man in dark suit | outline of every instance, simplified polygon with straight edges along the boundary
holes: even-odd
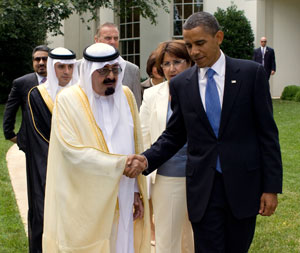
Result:
[[[3,129],[5,138],[17,144],[20,150],[25,151],[26,147],[24,122],[23,122],[28,91],[33,87],[45,81],[46,81],[47,71],[46,66],[49,48],[43,45],[35,47],[32,54],[33,68],[35,72],[28,74],[14,80],[12,86],[5,109],[3,121]],[[16,135],[15,128],[16,115],[20,105],[22,110],[22,121],[20,129]]]
[[[195,252],[247,252],[252,241],[255,229],[256,215],[269,216],[273,214],[277,206],[277,193],[282,192],[282,167],[277,128],[273,118],[272,105],[268,81],[263,66],[252,61],[236,59],[225,56],[219,48],[224,36],[215,17],[208,13],[200,12],[192,15],[187,19],[184,25],[183,35],[189,54],[196,64],[192,67],[173,78],[170,82],[170,89],[173,113],[164,132],[150,148],[142,154],[148,159],[148,168],[142,172],[147,175],[157,168],[177,152],[187,140],[188,146],[188,157],[186,167],[186,180],[188,213],[193,226],[195,246]],[[142,156],[132,155],[127,162],[128,168],[124,173],[128,176],[133,177],[146,167],[147,161],[142,159]]]
[[[275,52],[274,51],[272,48],[266,46],[267,42],[267,38],[266,37],[262,37],[260,41],[261,45],[262,46],[254,50],[253,56],[253,60],[263,65],[267,73],[268,79],[270,78],[270,75],[274,75],[276,70]]]
[[[9,95],[4,114],[3,125],[4,134],[6,139],[11,141],[17,144],[20,150],[26,153],[26,133],[25,124],[24,120],[26,112],[26,104],[28,99],[27,97],[28,93],[31,88],[40,84],[46,81],[47,71],[46,66],[48,56],[49,48],[43,45],[35,47],[32,54],[33,68],[35,72],[28,74],[14,80],[12,88]],[[28,204],[29,208],[28,213],[28,229],[29,251],[31,253],[37,253],[42,252],[41,247],[38,242],[34,239],[39,232],[33,228],[33,224],[37,222],[33,214],[36,210],[37,207],[32,205],[30,199],[31,194],[29,186],[27,187],[28,193]],[[14,129],[15,127],[16,115],[20,105],[22,110],[22,121],[21,126],[19,131],[16,136]],[[28,169],[28,162],[26,159],[27,177],[27,185],[31,185],[29,172]]]

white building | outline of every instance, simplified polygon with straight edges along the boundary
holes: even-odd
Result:
[[[300,17],[300,0],[173,0],[169,5],[169,14],[162,10],[157,10],[157,25],[151,25],[149,21],[133,13],[130,18],[123,19],[117,18],[111,10],[102,8],[99,11],[99,22],[90,24],[90,30],[88,30],[86,24],[82,24],[78,16],[74,15],[69,19],[64,22],[63,31],[65,36],[51,37],[48,38],[50,48],[51,47],[63,46],[77,52],[78,57],[82,57],[82,52],[85,47],[93,43],[93,39],[98,25],[107,22],[112,22],[119,25],[121,42],[120,49],[122,56],[126,59],[135,63],[140,66],[142,78],[146,78],[146,62],[149,55],[157,46],[160,42],[180,37],[181,33],[181,25],[188,16],[194,12],[203,10],[213,14],[218,7],[225,9],[233,3],[237,6],[239,10],[244,10],[246,16],[251,23],[255,38],[255,47],[261,46],[259,42],[262,36],[266,36],[268,40],[268,46],[274,48],[276,56],[277,70],[275,75],[270,77],[271,90],[272,96],[279,97],[284,87],[293,84],[300,84],[300,80],[299,76],[300,66],[299,62],[300,56],[299,44],[300,38]]]

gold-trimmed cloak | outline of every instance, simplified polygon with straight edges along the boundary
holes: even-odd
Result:
[[[46,187],[43,244],[43,253],[65,252],[88,253],[114,253],[114,240],[112,230],[118,220],[118,208],[117,199],[119,182],[124,170],[127,156],[109,153],[101,130],[96,123],[87,98],[80,86],[76,85],[65,89],[57,95],[53,111],[52,126],[49,149]],[[134,221],[134,241],[135,253],[150,253],[150,219],[145,177],[140,174],[138,181],[140,192],[143,196],[144,210],[144,218]],[[134,124],[135,152],[139,154],[142,150],[142,140],[137,106],[132,93],[124,86],[124,92],[131,110]]]

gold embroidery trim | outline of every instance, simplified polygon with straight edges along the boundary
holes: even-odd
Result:
[[[36,87],[31,88],[29,92],[28,93],[28,104],[31,116],[31,117],[33,124],[34,128],[39,135],[48,143],[49,143],[49,141],[38,129],[36,125],[32,109],[30,99],[30,95],[34,88],[38,88],[39,92],[40,91],[39,86],[34,86]],[[42,98],[44,99],[43,95]],[[51,113],[52,115],[52,110]]]
[[[37,88],[39,91],[42,97],[48,108],[52,115],[54,105],[53,101],[46,88],[45,84],[40,84],[42,85],[38,85]]]
[[[107,145],[102,132],[100,128],[98,126],[95,119],[89,103],[88,99],[86,95],[82,89],[79,85],[75,85],[77,86],[72,86],[72,87],[74,91],[77,95],[83,107],[92,128],[93,132],[96,137],[97,142],[102,151],[109,152]]]

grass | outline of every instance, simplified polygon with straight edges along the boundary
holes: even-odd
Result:
[[[1,124],[0,129],[0,253],[23,253],[28,252],[28,246],[27,239],[22,221],[18,211],[14,194],[11,183],[6,163],[6,154],[8,150],[11,146],[11,142],[5,140],[2,127],[3,123],[3,117],[4,105],[0,105],[0,119]],[[18,113],[17,122],[17,130],[20,125],[21,117],[20,113]]]
[[[300,103],[288,101],[274,100],[274,117],[278,125],[284,171],[283,194],[279,195],[279,205],[274,216],[268,217],[264,217],[258,216],[255,236],[249,253],[292,253],[300,252],[300,153]],[[1,153],[0,172],[0,253],[22,253],[28,252],[27,240],[23,226],[16,204],[7,169],[5,157],[7,151],[12,144],[4,139],[3,134],[2,123],[4,106],[0,104],[0,116],[1,120],[0,133],[0,149]],[[20,113],[16,122],[20,123]]]
[[[274,216],[268,217],[264,217],[258,216],[255,236],[250,251],[252,253],[262,252],[265,253],[287,253],[300,252],[300,161],[300,102],[291,102],[279,100],[273,100],[274,110],[274,115],[279,131],[279,136],[281,148],[283,165],[283,194],[279,195],[279,204]]]

